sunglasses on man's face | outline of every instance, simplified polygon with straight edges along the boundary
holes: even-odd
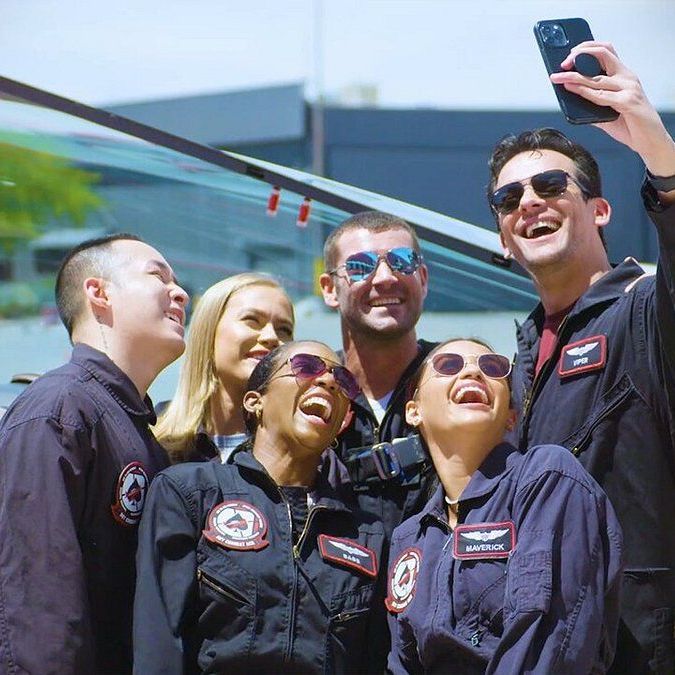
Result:
[[[486,377],[494,379],[502,379],[507,377],[511,371],[511,361],[505,356],[494,353],[485,353],[468,357],[455,353],[440,353],[431,358],[432,369],[438,374],[444,376],[454,376],[458,374],[463,370],[467,363],[467,357],[475,362],[480,370]]]
[[[372,251],[361,251],[347,257],[344,263],[328,273],[335,274],[343,268],[350,282],[360,282],[371,276],[376,270],[380,261],[384,261],[395,274],[412,275],[422,265],[422,256],[410,246],[393,248],[382,254]]]
[[[539,173],[527,179],[506,184],[492,192],[489,199],[491,206],[496,213],[503,215],[507,215],[518,209],[525,190],[525,185],[529,184],[538,196],[545,199],[559,197],[566,191],[569,179],[575,183],[585,195],[589,195],[589,191],[574,177],[562,170],[554,169]]]
[[[291,357],[281,365],[279,369],[287,363],[290,367],[292,375],[299,380],[310,380],[320,376],[328,372],[332,374],[337,384],[347,397],[353,400],[359,395],[360,388],[353,374],[346,368],[338,364],[329,363],[322,358],[311,354],[299,353]]]

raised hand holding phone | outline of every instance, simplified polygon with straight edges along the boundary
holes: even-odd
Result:
[[[576,59],[569,57],[577,45],[594,40],[587,22],[580,18],[570,18],[539,21],[534,28],[535,37],[549,75],[555,74],[563,69],[572,69],[589,79],[606,74],[599,61],[591,54],[576,52]],[[611,107],[605,104],[598,104],[554,82],[554,89],[562,111],[569,122],[575,124],[585,124],[612,121],[618,117],[618,113]],[[562,63],[571,64],[564,67]]]
[[[616,120],[595,124],[619,142],[626,145],[639,154],[653,175],[668,176],[674,173],[675,144],[654,107],[648,99],[637,76],[625,66],[610,43],[590,41],[575,46],[561,64],[562,71],[550,74],[550,79],[554,84],[562,86],[569,93],[583,98],[594,104],[609,106],[619,115]],[[593,57],[602,67],[605,74],[589,77],[571,69],[583,53]]]

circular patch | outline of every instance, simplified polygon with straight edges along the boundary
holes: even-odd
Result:
[[[391,568],[388,584],[388,593],[385,602],[387,608],[392,612],[398,613],[403,611],[411,602],[415,594],[416,584],[421,562],[421,550],[414,548],[409,548],[401,553]]]
[[[238,550],[258,550],[267,546],[270,542],[264,539],[268,526],[266,518],[261,511],[251,504],[240,500],[231,500],[219,504],[212,509],[207,518],[207,527],[202,533],[208,540],[223,547]]]
[[[129,464],[123,468],[119,476],[115,493],[115,502],[111,507],[112,515],[118,523],[125,525],[136,525],[141,517],[149,483],[149,479],[142,463],[136,461]]]

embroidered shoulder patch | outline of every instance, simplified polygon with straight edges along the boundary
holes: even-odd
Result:
[[[400,613],[409,605],[414,596],[421,563],[421,551],[416,548],[408,548],[401,553],[391,567],[388,582],[387,596],[385,600],[385,604],[388,610],[394,613]]]
[[[329,536],[324,534],[320,534],[318,540],[320,553],[325,560],[329,560],[340,565],[353,568],[371,577],[376,577],[378,568],[375,552],[350,539]]]
[[[515,527],[513,521],[503,521],[505,522],[471,524],[458,525],[455,529],[453,535],[453,555],[456,559],[467,560],[502,558],[507,558],[516,545]]]
[[[141,517],[149,483],[148,477],[142,462],[134,461],[125,466],[120,473],[115,491],[115,501],[111,506],[111,511],[114,518],[119,524],[130,526],[136,525]]]
[[[205,538],[212,542],[225,548],[237,550],[259,550],[264,548],[270,543],[265,537],[268,527],[268,523],[263,513],[252,504],[239,500],[229,500],[216,505],[210,512],[206,520],[207,527],[202,531]]]
[[[605,335],[597,335],[564,346],[560,358],[558,369],[559,377],[566,377],[584,372],[603,369],[606,363],[607,341]]]

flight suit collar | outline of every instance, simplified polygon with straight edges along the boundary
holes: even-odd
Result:
[[[140,394],[131,380],[106,354],[88,345],[81,343],[75,343],[70,361],[86,370],[93,378],[105,388],[124,410],[151,425],[155,424],[157,418],[150,397],[146,395],[142,400]]]

